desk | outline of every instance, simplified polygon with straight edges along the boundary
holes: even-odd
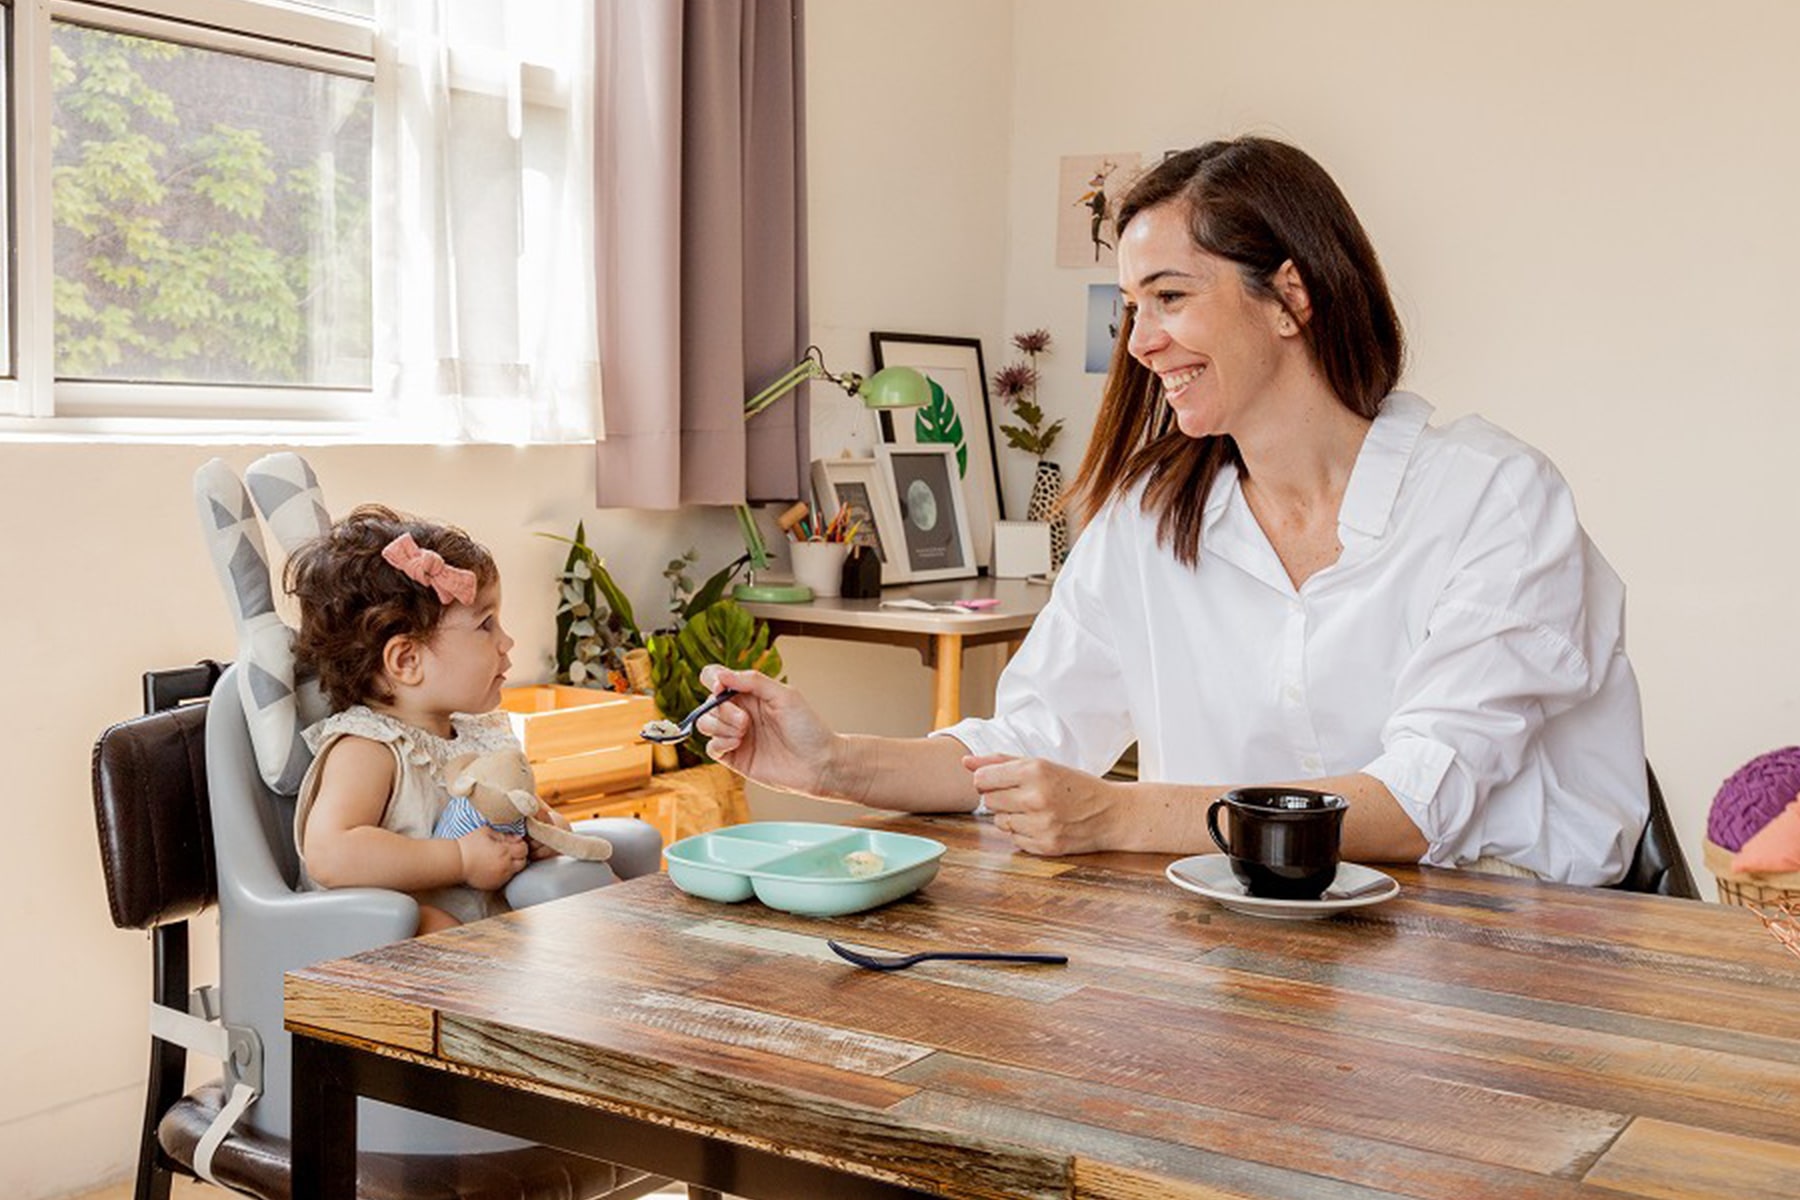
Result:
[[[1106,855],[1059,861],[1014,856],[990,825],[965,816],[882,820],[950,844],[941,874],[913,899],[829,922],[689,899],[659,875],[289,974],[287,1017],[295,1036],[295,1195],[343,1197],[353,1090],[564,1144],[752,1198],[947,1196],[1372,1198],[1707,1196],[1792,1200],[1800,1173],[1800,966],[1745,909],[1429,869],[1394,870],[1406,888],[1397,900],[1321,922],[1276,922],[1231,913],[1162,881],[1163,856]],[[894,951],[936,946],[1064,950],[1067,968],[1014,968],[936,962],[889,975],[856,970],[825,951],[825,936]]]
[[[1015,649],[1049,599],[1051,587],[1022,580],[982,578],[887,588],[879,599],[818,599],[802,604],[740,603],[744,609],[769,623],[774,634],[909,646],[918,650],[925,664],[934,670],[933,729],[942,728],[959,721],[963,650],[973,646],[1004,643]],[[999,599],[997,608],[973,613],[923,612],[881,607],[880,601],[907,598],[940,601],[982,597]]]

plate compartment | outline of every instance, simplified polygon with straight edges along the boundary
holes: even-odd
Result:
[[[810,822],[753,822],[698,834],[665,848],[670,880],[684,892],[709,900],[735,904],[754,897],[770,908],[803,915],[837,916],[866,910],[904,897],[934,879],[946,847],[939,841],[914,835]],[[877,855],[884,865],[876,872],[859,875],[851,873],[846,857],[858,851]]]

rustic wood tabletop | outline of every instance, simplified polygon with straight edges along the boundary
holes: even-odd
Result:
[[[916,895],[872,911],[826,921],[689,898],[660,875],[290,974],[288,1026],[319,1040],[352,1043],[438,1072],[473,1076],[945,1196],[1541,1197],[1648,1196],[1792,1197],[1800,1193],[1800,964],[1745,909],[1447,871],[1395,867],[1398,898],[1312,922],[1234,914],[1163,879],[1170,856],[1113,854],[1050,861],[1012,853],[1004,836],[974,818],[907,818],[881,824],[948,844],[940,875]],[[889,974],[860,970],[834,957],[826,938],[894,953],[946,948],[1067,953],[1066,968],[936,962]]]

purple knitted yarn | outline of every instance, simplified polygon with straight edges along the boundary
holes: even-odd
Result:
[[[1712,802],[1707,824],[1707,838],[1716,845],[1735,852],[1800,794],[1800,747],[1790,746],[1760,755],[1740,768],[1726,780]]]

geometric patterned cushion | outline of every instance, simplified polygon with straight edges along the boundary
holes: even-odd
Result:
[[[262,457],[245,469],[244,482],[268,530],[285,556],[291,556],[301,544],[329,533],[331,522],[316,476],[308,463],[296,453],[283,451]],[[303,729],[330,715],[330,707],[313,678],[300,676],[295,685],[298,726]]]
[[[292,632],[275,610],[274,589],[259,524],[248,493],[229,465],[216,457],[199,468],[194,477],[194,492],[203,538],[221,584],[237,635],[237,661],[243,665],[237,676],[260,773],[270,788],[283,795],[297,792],[311,757],[299,735],[300,725],[294,687]]]

